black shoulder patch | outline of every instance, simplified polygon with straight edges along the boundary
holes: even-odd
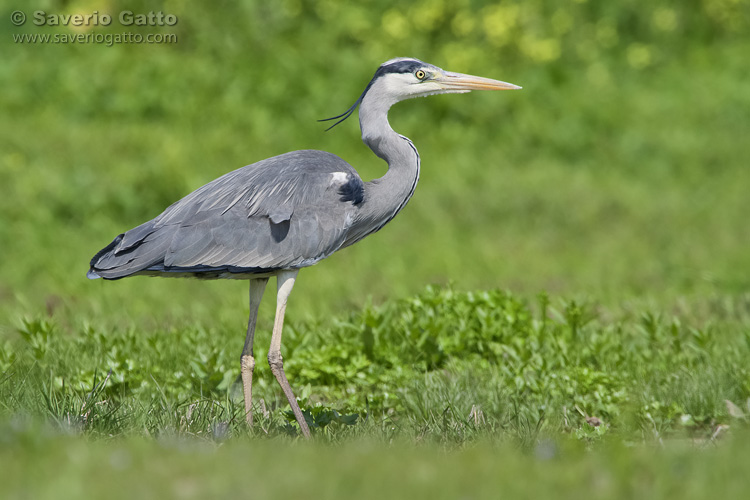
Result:
[[[350,175],[348,182],[340,187],[339,192],[341,196],[340,201],[346,202],[351,201],[354,205],[358,205],[364,201],[364,184],[360,178],[356,176]]]

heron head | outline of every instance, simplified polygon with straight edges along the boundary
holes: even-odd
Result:
[[[387,108],[399,101],[410,98],[449,93],[465,93],[474,90],[500,90],[521,89],[520,86],[492,79],[446,71],[438,67],[413,58],[397,58],[384,62],[378,69],[361,96],[345,113],[320,121],[337,120],[328,130],[343,121],[351,115],[365,98],[375,100]]]
[[[508,83],[481,77],[445,71],[439,67],[411,58],[397,58],[386,62],[381,65],[370,83],[368,90],[372,89],[373,85],[378,84],[380,91],[396,101],[416,97],[448,93],[464,93],[473,90],[497,90],[520,89],[521,87]]]

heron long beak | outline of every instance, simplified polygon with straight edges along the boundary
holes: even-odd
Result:
[[[433,79],[447,90],[462,90],[466,91],[473,90],[500,90],[521,89],[522,87],[509,83],[501,81],[475,76],[457,73],[445,72],[443,75]]]

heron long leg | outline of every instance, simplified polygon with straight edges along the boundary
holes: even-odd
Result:
[[[268,357],[269,364],[274,375],[281,386],[284,393],[290,405],[303,434],[307,438],[311,437],[309,429],[283,370],[283,362],[280,350],[281,346],[281,340],[284,317],[288,297],[294,285],[298,270],[281,271],[277,276],[277,298],[276,315]]]
[[[246,420],[249,427],[252,428],[253,421],[252,406],[252,380],[255,361],[253,354],[253,343],[257,320],[259,306],[266,286],[269,278],[258,279],[250,280],[249,293],[249,316],[246,339],[241,357],[241,376],[242,378]]]

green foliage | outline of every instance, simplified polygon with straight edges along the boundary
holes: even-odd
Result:
[[[48,321],[43,319],[39,320],[33,320],[23,319],[23,325],[18,331],[21,336],[32,351],[33,357],[37,360],[43,359],[47,352],[49,335],[52,329],[52,324]]]
[[[323,406],[316,406],[303,410],[303,415],[310,429],[314,431],[323,430],[324,432],[329,429],[329,425],[334,424],[352,426],[356,424],[359,417],[358,413],[346,414],[341,414],[337,411]],[[296,419],[292,411],[289,410],[283,413],[287,420],[290,424],[296,423]],[[287,429],[294,435],[297,433],[291,424]]]
[[[316,322],[290,322],[284,344],[285,371],[298,389],[311,428],[327,430],[330,423],[340,424],[336,433],[356,424],[358,414],[386,417],[402,433],[421,432],[441,440],[450,425],[461,431],[452,439],[465,440],[481,431],[507,433],[533,443],[540,431],[574,433],[584,439],[600,438],[611,427],[624,437],[660,437],[688,431],[700,435],[713,433],[717,421],[728,421],[725,400],[739,402],[750,399],[750,373],[745,362],[750,352],[747,337],[747,323],[718,325],[709,319],[686,322],[675,316],[644,311],[619,317],[588,302],[553,300],[542,294],[532,305],[505,291],[460,292],[452,288],[427,287],[420,295],[375,306],[325,325]],[[129,330],[104,334],[89,326],[68,336],[55,334],[56,328],[47,320],[26,320],[18,330],[20,346],[6,370],[1,391],[9,412],[28,411],[56,419],[83,418],[92,406],[110,416],[98,418],[126,429],[145,425],[159,430],[153,415],[174,410],[188,420],[202,400],[216,401],[235,433],[242,429],[239,363],[227,346],[234,333],[198,328],[143,333]],[[270,371],[259,363],[254,380],[257,409],[268,420],[263,429],[286,433],[288,428],[276,413],[268,413],[265,404],[286,406]],[[730,306],[732,311],[750,313],[747,298]],[[182,427],[171,416],[166,429],[178,433]],[[201,418],[204,433],[210,433],[215,421]],[[86,416],[86,428],[105,433]],[[590,426],[592,415],[606,424]],[[143,417],[136,416],[140,408],[150,408]]]

